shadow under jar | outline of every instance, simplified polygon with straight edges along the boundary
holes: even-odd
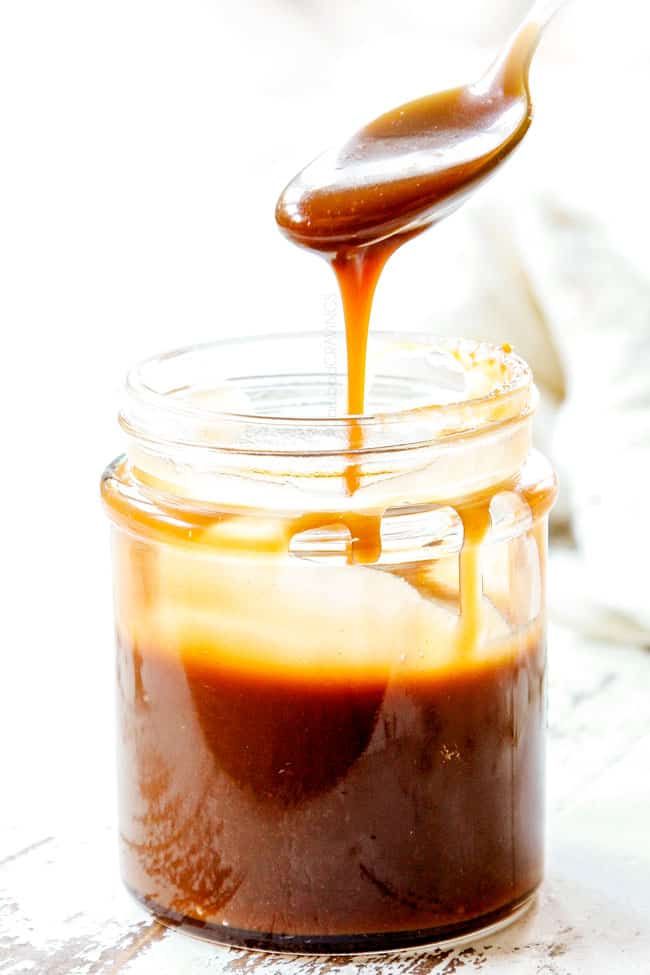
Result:
[[[355,953],[466,940],[504,925],[525,910],[542,878],[545,693],[544,596],[547,519],[557,488],[549,463],[530,447],[536,393],[528,367],[506,348],[385,333],[372,335],[368,368],[368,416],[345,418],[345,348],[332,332],[227,341],[147,360],[129,375],[121,415],[128,450],[105,471],[101,490],[113,527],[117,649],[121,873],[130,891],[160,919],[219,942],[287,952]]]

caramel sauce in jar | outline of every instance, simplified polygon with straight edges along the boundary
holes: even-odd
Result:
[[[106,469],[101,490],[113,528],[118,663],[118,736],[122,872],[128,888],[159,917],[220,942],[280,951],[349,953],[455,941],[507,922],[527,904],[542,879],[545,692],[544,593],[547,515],[557,490],[552,469],[530,446],[536,396],[528,367],[507,348],[377,333],[367,362],[365,413],[349,418],[347,370],[325,375],[323,347],[332,337],[315,335],[221,343],[148,361],[130,376],[122,416],[128,452]]]

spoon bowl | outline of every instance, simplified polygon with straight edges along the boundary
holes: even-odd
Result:
[[[326,151],[302,170],[285,188],[276,205],[276,223],[294,242],[318,251],[336,253],[343,249],[369,246],[393,236],[408,236],[450,214],[483,182],[520,142],[532,121],[532,105],[528,83],[528,68],[543,28],[561,3],[544,0],[533,8],[489,71],[479,82],[426,96],[391,110],[368,124],[340,147]]]

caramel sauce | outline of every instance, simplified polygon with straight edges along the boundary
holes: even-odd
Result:
[[[366,668],[362,676],[340,664],[334,678],[294,667],[280,674],[264,665],[253,671],[222,658],[219,642],[189,646],[185,639],[142,644],[121,633],[119,644],[123,871],[128,887],[164,918],[193,927],[229,925],[214,936],[256,947],[297,947],[307,950],[368,950],[417,942],[422,932],[457,933],[478,918],[495,918],[528,895],[541,879],[544,695],[544,649],[533,631],[517,640],[503,656],[479,666],[399,675]]]
[[[509,590],[500,602],[483,594],[482,551],[495,495],[512,491],[529,509],[540,573],[544,571],[545,534],[539,527],[555,496],[554,479],[527,481],[525,471],[471,497],[447,500],[462,522],[463,538],[457,569],[437,578],[429,565],[396,567],[388,572],[358,568],[382,560],[382,512],[360,506],[367,341],[373,297],[383,266],[401,244],[454,208],[521,141],[531,119],[525,72],[533,39],[524,32],[482,85],[437,94],[401,107],[376,120],[332,157],[311,166],[286,189],[277,207],[278,224],[295,242],[327,257],[337,277],[344,306],[348,363],[349,462],[344,471],[346,506],[267,519],[201,513],[174,496],[174,487],[125,464],[103,482],[105,501],[122,530],[116,537],[122,870],[129,888],[162,918],[238,944],[295,950],[344,951],[399,947],[457,934],[505,916],[537,887],[542,873],[544,680],[543,621],[539,615],[509,626]],[[305,531],[343,525],[351,537],[346,565],[319,564],[289,556],[291,540]],[[134,475],[157,499],[150,504],[120,490]]]
[[[354,250],[367,255],[393,237],[403,240],[406,235],[431,225],[450,213],[515,149],[530,127],[532,112],[528,83],[528,66],[540,33],[540,25],[531,24],[517,32],[505,52],[479,82],[426,96],[395,108],[368,124],[338,149],[328,151],[307,166],[289,183],[276,203],[277,223],[293,242],[339,261]]]

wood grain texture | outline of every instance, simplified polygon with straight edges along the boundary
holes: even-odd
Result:
[[[494,975],[647,975],[650,970],[650,783],[647,771],[650,766],[650,654],[645,650],[590,642],[557,627],[550,628],[549,783],[549,861],[546,881],[535,908],[506,932],[470,947],[359,958],[288,958],[216,947],[164,928],[151,920],[124,892],[118,880],[114,818],[104,801],[97,804],[102,810],[51,823],[47,808],[37,808],[21,822],[4,822],[0,850],[0,975],[109,975],[185,975],[207,973],[238,975],[390,975]],[[98,793],[103,800],[107,770],[92,769]],[[94,789],[91,773],[83,788]]]

